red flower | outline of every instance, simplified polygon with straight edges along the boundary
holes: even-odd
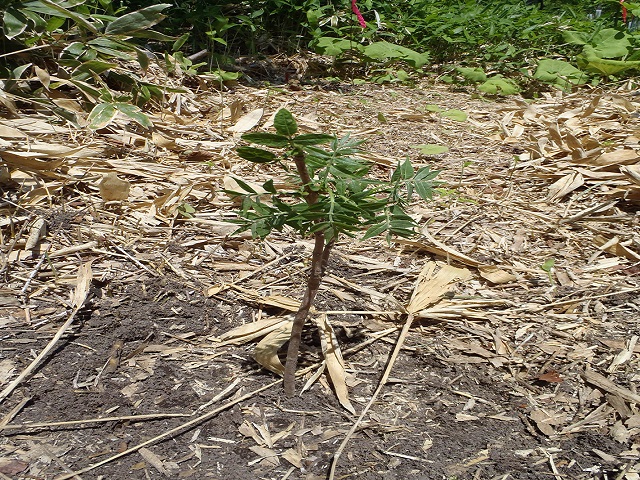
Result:
[[[356,0],[352,0],[352,10],[358,19],[360,25],[363,29],[366,28],[366,23],[361,13],[356,4]]]

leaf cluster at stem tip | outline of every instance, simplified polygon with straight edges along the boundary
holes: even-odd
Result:
[[[408,158],[397,165],[389,180],[385,181],[369,176],[372,163],[359,156],[361,142],[346,136],[340,138],[334,135],[319,133],[298,134],[298,123],[287,109],[280,109],[274,117],[275,133],[259,132],[242,135],[244,141],[270,149],[248,146],[237,147],[237,152],[240,157],[258,164],[278,164],[287,176],[286,186],[276,190],[273,180],[265,181],[261,193],[240,179],[235,178],[241,191],[231,193],[242,198],[239,216],[233,222],[239,225],[239,231],[251,230],[253,237],[265,237],[274,230],[280,231],[287,225],[303,236],[319,232],[324,234],[326,242],[335,241],[341,233],[351,237],[364,230],[363,240],[386,233],[388,242],[392,236],[410,237],[416,234],[417,223],[406,211],[415,194],[424,201],[432,200],[437,172],[426,166],[416,169]]]

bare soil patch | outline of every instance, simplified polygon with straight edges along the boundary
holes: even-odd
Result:
[[[304,479],[327,478],[334,453],[375,390],[393,350],[419,273],[431,261],[438,270],[449,264],[469,271],[469,279],[451,284],[447,294],[418,314],[381,394],[346,445],[334,478],[499,479],[637,479],[640,471],[639,353],[640,315],[640,240],[637,103],[623,92],[548,96],[530,105],[519,99],[484,99],[431,86],[344,86],[332,91],[303,86],[301,90],[248,88],[186,95],[174,102],[174,111],[154,116],[155,132],[143,132],[123,119],[99,133],[69,132],[39,114],[0,123],[15,130],[0,131],[11,177],[2,179],[2,285],[0,289],[0,385],[6,393],[0,402],[0,473],[3,478],[171,478]],[[274,175],[268,168],[243,163],[232,151],[247,121],[254,119],[258,128],[268,128],[269,117],[284,105],[300,118],[303,128],[362,137],[381,177],[405,155],[442,171],[443,190],[433,203],[413,206],[426,235],[412,242],[342,241],[337,247],[317,305],[336,331],[345,361],[346,379],[355,417],[341,406],[326,375],[321,375],[296,399],[285,398],[276,375],[261,368],[253,358],[255,342],[221,342],[220,337],[234,328],[270,318],[285,318],[300,298],[310,253],[309,242],[288,231],[262,242],[232,232],[233,200],[221,190],[231,175],[260,184]],[[84,303],[47,358],[17,385],[10,386],[52,339],[75,309],[70,297],[79,280],[78,269],[89,261],[94,275]],[[317,327],[310,321],[305,334],[298,390],[316,373],[323,358]],[[102,181],[115,172],[115,188],[129,189],[124,200],[110,200]],[[446,154],[424,157],[413,147],[420,144],[448,145]],[[434,109],[466,111],[469,119],[460,123]]]

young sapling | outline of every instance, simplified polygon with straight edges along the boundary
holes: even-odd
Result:
[[[274,120],[275,133],[247,133],[242,136],[243,140],[269,149],[247,146],[237,147],[237,155],[252,162],[279,165],[288,176],[289,187],[275,188],[273,180],[266,181],[262,186],[269,195],[268,201],[264,199],[264,192],[258,192],[248,184],[235,178],[242,192],[231,192],[243,198],[238,216],[233,222],[241,226],[238,231],[250,230],[254,237],[264,238],[273,230],[279,230],[288,225],[302,237],[313,236],[314,242],[310,272],[302,301],[293,321],[284,371],[284,389],[287,397],[295,394],[295,376],[302,333],[305,322],[321,284],[332,250],[340,236],[354,237],[364,230],[363,240],[385,233],[389,242],[392,236],[410,237],[416,235],[416,221],[405,212],[415,193],[424,200],[431,200],[438,171],[433,171],[427,166],[414,170],[409,158],[399,163],[388,181],[368,176],[372,163],[358,156],[360,143],[347,136],[342,137],[321,133],[298,134],[298,125],[292,114],[285,108],[276,113]]]

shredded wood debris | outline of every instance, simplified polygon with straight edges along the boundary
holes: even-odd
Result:
[[[0,121],[0,338],[0,431],[0,474],[13,478],[70,478],[127,461],[127,470],[144,470],[146,475],[202,477],[221,468],[241,442],[247,478],[294,478],[297,472],[326,477],[331,460],[337,478],[363,472],[437,471],[450,476],[485,478],[486,468],[508,452],[510,462],[543,469],[545,477],[637,479],[640,472],[640,325],[640,154],[639,99],[624,91],[545,95],[534,102],[518,99],[484,100],[430,85],[411,87],[342,84],[337,90],[235,87],[219,92],[205,90],[172,96],[173,109],[153,113],[154,132],[145,131],[123,117],[98,132],[71,129],[38,112]],[[286,342],[309,262],[311,243],[288,230],[261,242],[235,232],[233,182],[286,184],[268,166],[248,164],[233,153],[243,131],[270,129],[275,112],[284,105],[296,115],[303,131],[348,134],[363,140],[380,178],[406,156],[440,170],[443,183],[433,203],[412,205],[412,213],[423,227],[420,237],[386,244],[378,238],[361,243],[344,238],[337,246],[302,354],[304,392],[291,406],[279,400],[280,347]],[[490,430],[518,431],[527,445],[487,436],[482,447],[469,436],[484,425]],[[447,146],[448,152],[426,157],[415,146],[430,144]],[[57,406],[70,398],[91,399],[89,408]],[[440,115],[431,105],[464,111],[468,118]],[[207,425],[223,415],[231,417],[220,431],[207,431]],[[89,433],[104,425],[111,427],[98,445]],[[136,307],[150,313],[145,324],[135,325]],[[176,452],[162,442],[167,438],[183,439]],[[93,397],[106,395],[116,399],[96,407]],[[450,453],[446,442],[458,442],[460,453]],[[563,447],[579,437],[578,448]],[[211,463],[209,452],[224,452]]]

